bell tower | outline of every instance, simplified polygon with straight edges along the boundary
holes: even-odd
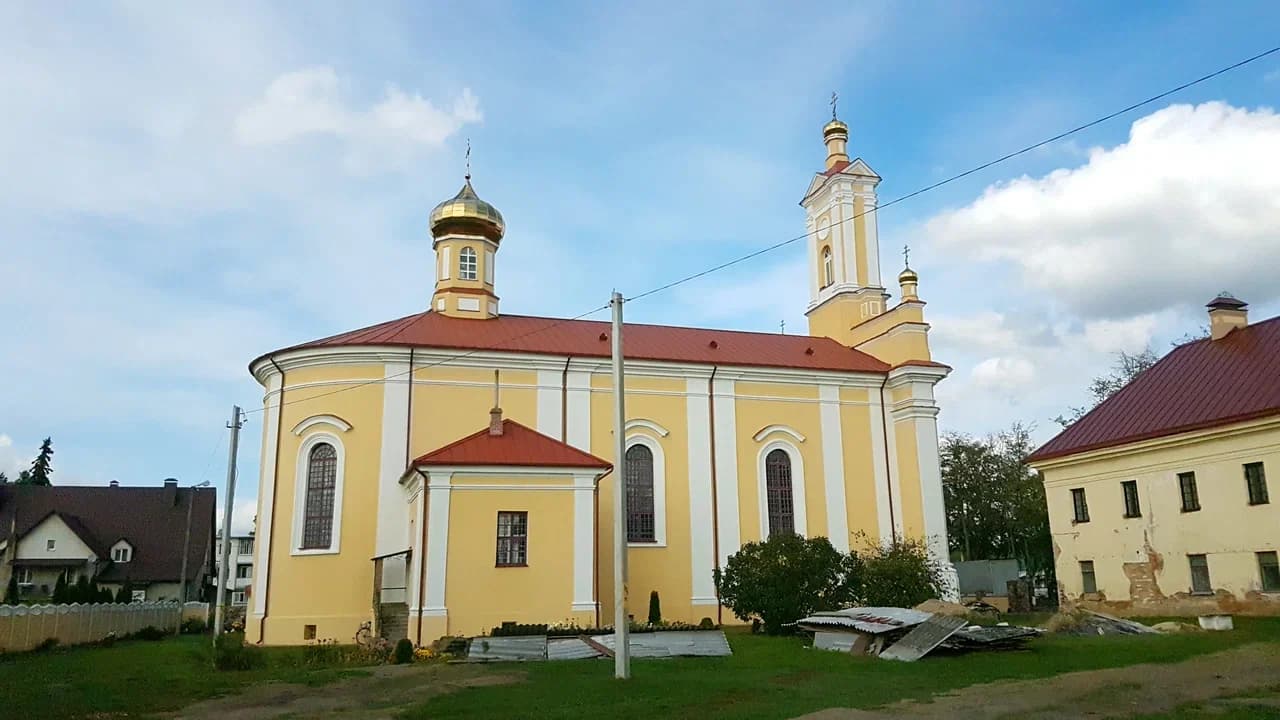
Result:
[[[833,93],[831,121],[822,128],[827,152],[824,170],[816,174],[800,204],[805,210],[809,235],[810,299],[806,312],[811,335],[828,336],[848,345],[848,329],[885,312],[887,298],[881,279],[876,211],[879,176],[860,158],[850,159],[848,148],[849,127],[837,118]]]
[[[471,176],[468,171],[462,188],[454,197],[439,204],[430,213],[430,226],[436,258],[435,287],[430,310],[452,317],[475,319],[497,318],[499,297],[495,293],[496,254],[505,231],[504,219],[495,207],[479,198],[471,184]]]

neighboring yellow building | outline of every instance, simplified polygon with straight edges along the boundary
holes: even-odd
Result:
[[[823,129],[829,157],[801,202],[808,215],[811,292],[809,336],[627,324],[624,339],[627,379],[626,458],[613,458],[609,323],[502,314],[496,289],[496,261],[506,228],[500,212],[477,196],[468,177],[461,192],[431,212],[436,287],[427,312],[262,355],[249,368],[266,390],[255,574],[247,633],[252,642],[291,644],[326,638],[349,641],[363,622],[374,621],[382,634],[429,642],[445,634],[479,634],[505,622],[577,622],[584,627],[612,617],[612,493],[624,481],[628,498],[628,610],[644,618],[651,590],[659,593],[664,617],[677,620],[730,619],[718,603],[712,572],[743,544],[782,530],[827,537],[842,551],[855,545],[858,532],[885,542],[896,535],[926,539],[937,559],[947,558],[933,387],[949,369],[931,360],[915,272],[903,270],[900,301],[892,306],[881,282],[875,208],[878,177],[862,160],[848,161],[846,125],[834,120]]]
[[[1156,615],[1217,613],[1280,614],[1280,510],[1271,502],[1267,476],[1280,469],[1280,317],[1249,326],[1245,304],[1225,294],[1209,303],[1211,337],[1180,346],[1033,454],[1028,461],[1043,473],[1061,602],[1128,613]]]

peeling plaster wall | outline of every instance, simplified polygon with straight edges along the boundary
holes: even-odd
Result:
[[[1280,592],[1262,592],[1256,552],[1280,550],[1280,419],[1267,420],[1129,445],[1042,464],[1062,604],[1078,605],[1116,613],[1135,615],[1191,615],[1215,612],[1280,615]],[[1242,465],[1263,461],[1272,503],[1250,506]],[[1206,554],[1213,593],[1192,594],[1189,554]],[[1183,512],[1177,473],[1195,471],[1201,510]],[[1136,480],[1142,516],[1125,519],[1122,481]],[[1090,522],[1074,523],[1071,489],[1085,488]],[[1098,593],[1084,593],[1080,561],[1093,560]]]

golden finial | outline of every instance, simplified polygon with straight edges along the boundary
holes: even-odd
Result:
[[[838,94],[836,91],[832,91],[830,103],[832,111],[832,119],[833,121],[837,119],[837,110]]]

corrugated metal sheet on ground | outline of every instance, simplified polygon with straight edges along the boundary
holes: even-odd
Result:
[[[821,612],[804,618],[797,623],[803,629],[836,628],[848,628],[871,634],[879,634],[913,627],[931,618],[930,613],[905,608],[883,607],[860,607],[832,612]]]
[[[543,636],[531,636],[527,637],[474,637],[468,644],[468,661],[522,661],[545,660],[547,656],[547,638]]]
[[[547,644],[547,660],[570,660],[600,658],[602,654],[586,642],[578,638],[555,638],[549,640]]]
[[[880,653],[880,658],[912,662],[927,654],[967,624],[967,619],[936,614],[925,622],[918,625],[891,646]]]
[[[813,646],[817,649],[828,650],[842,652],[850,652],[858,636],[850,632],[843,632],[821,631],[815,632],[814,642]]]
[[[630,646],[632,658],[648,658],[690,656],[718,657],[731,655],[732,651],[723,632],[719,630],[704,631],[664,631],[649,633],[634,633],[630,635]],[[614,635],[593,636],[595,641],[614,651]]]

